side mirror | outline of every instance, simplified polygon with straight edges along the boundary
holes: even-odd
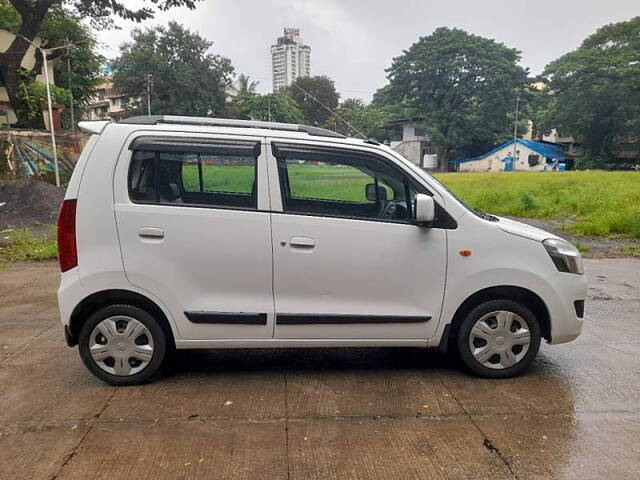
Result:
[[[366,185],[365,190],[366,199],[373,202],[378,201],[387,201],[387,192],[386,188],[381,185],[376,186],[373,182]]]
[[[435,219],[435,204],[432,196],[424,194],[417,194],[415,198],[415,220],[418,225],[425,226],[429,226]]]

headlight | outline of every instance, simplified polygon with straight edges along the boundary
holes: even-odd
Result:
[[[560,239],[545,239],[542,243],[559,271],[562,272],[577,274],[581,275],[584,274],[584,270],[582,258],[580,252],[572,245],[570,243]]]

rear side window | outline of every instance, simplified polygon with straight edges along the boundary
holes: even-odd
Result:
[[[246,194],[251,194],[255,177],[255,158],[205,154],[196,154],[184,159],[182,170],[182,180],[186,192],[210,192]]]
[[[180,139],[173,140],[165,138],[140,137],[129,147],[134,151],[129,171],[128,186],[131,200],[137,203],[154,203],[174,205],[213,206],[228,208],[257,209],[256,171],[260,145],[253,142],[248,143],[210,142],[198,138],[191,142]]]

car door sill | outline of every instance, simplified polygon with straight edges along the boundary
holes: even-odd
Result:
[[[299,339],[295,338],[291,339],[275,339],[270,339],[208,340],[188,340],[184,339],[176,340],[176,348],[181,349],[231,349],[254,348],[334,348],[357,347],[428,347],[430,342],[426,339]]]

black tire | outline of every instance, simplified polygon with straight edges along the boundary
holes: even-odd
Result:
[[[467,368],[477,375],[487,378],[508,378],[521,374],[531,365],[539,350],[541,339],[541,329],[538,321],[529,308],[515,301],[507,299],[486,301],[471,310],[461,324],[456,337],[455,346],[460,359]],[[469,341],[472,328],[484,316],[497,311],[505,311],[515,313],[525,322],[530,335],[529,349],[517,363],[510,367],[496,369],[488,367],[479,362],[473,355]]]
[[[82,327],[79,336],[79,351],[81,359],[90,372],[98,378],[114,386],[124,386],[140,384],[152,378],[160,369],[164,361],[167,350],[167,337],[163,328],[148,312],[135,306],[119,304],[104,307],[92,314]],[[89,351],[91,335],[95,327],[104,320],[114,316],[125,316],[136,320],[143,324],[151,334],[153,343],[153,351],[151,359],[147,365],[140,371],[127,376],[115,375],[101,368],[93,358]]]

